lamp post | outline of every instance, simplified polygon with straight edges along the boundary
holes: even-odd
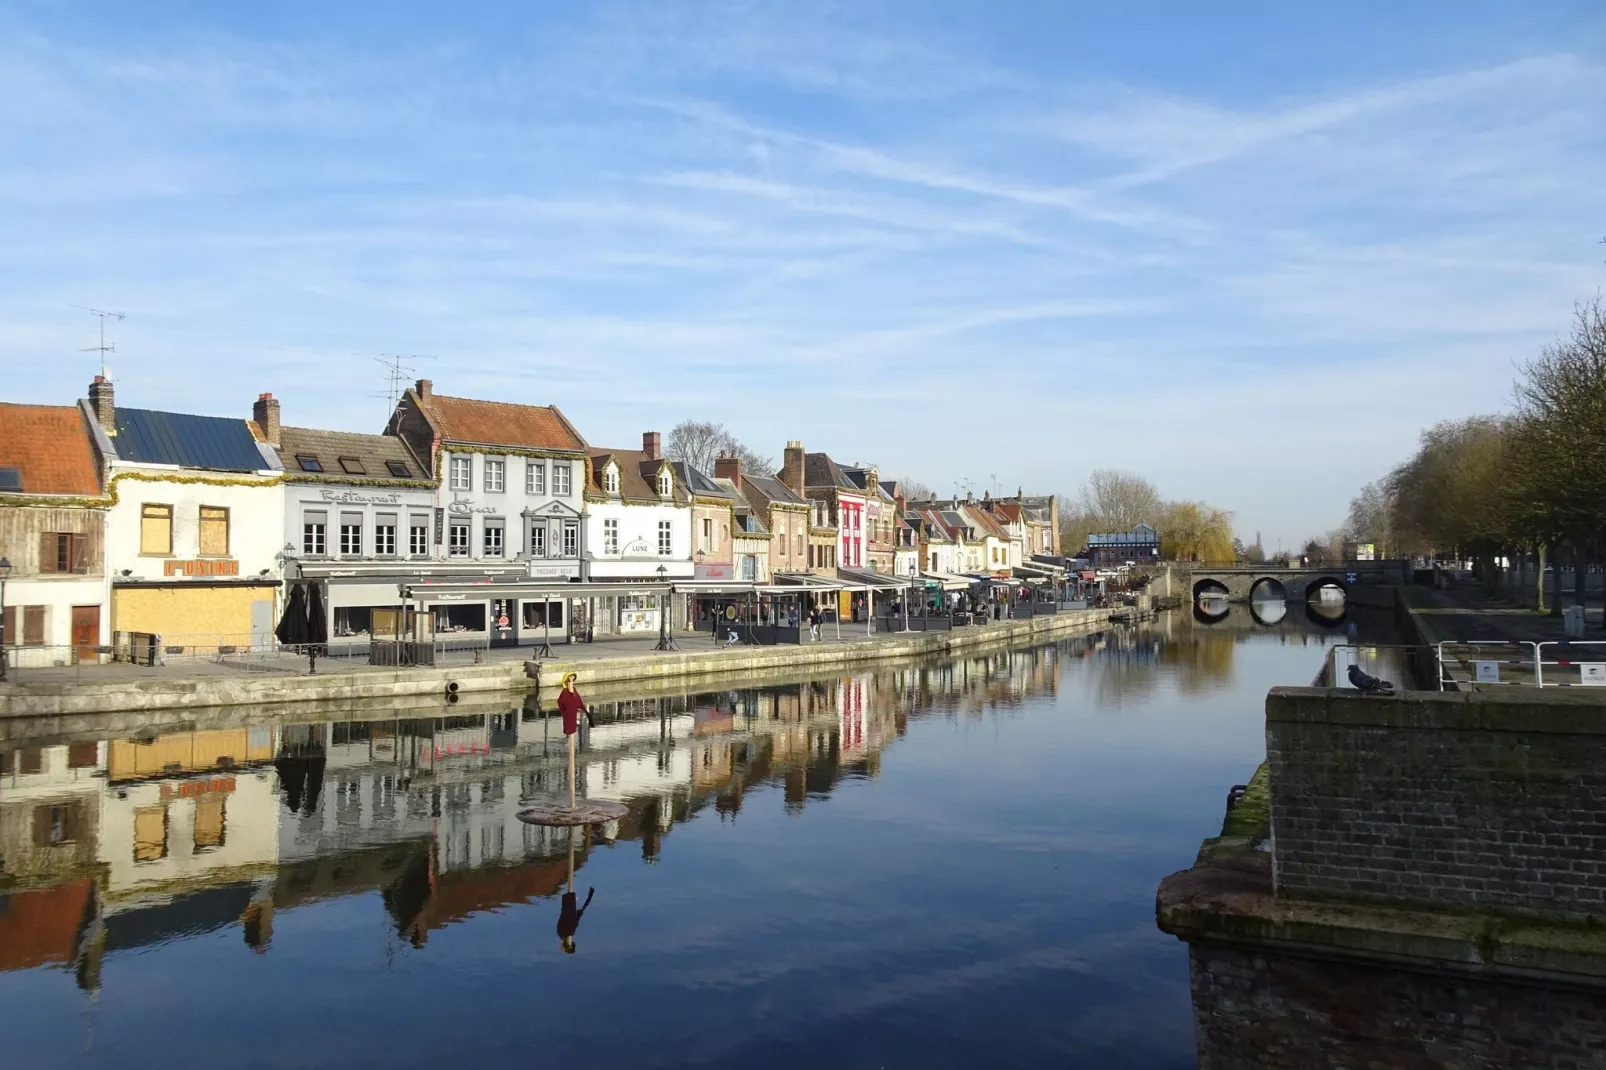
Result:
[[[910,605],[915,596],[918,573],[918,562],[911,562],[910,569],[911,584],[909,596],[905,600],[904,611],[906,632],[910,630]]]
[[[7,677],[7,665],[6,644],[8,637],[5,632],[4,619],[4,603],[5,583],[11,569],[11,565],[8,558],[0,557],[0,681],[5,681]]]
[[[658,651],[674,651],[679,649],[673,638],[668,634],[667,625],[667,618],[669,610],[669,605],[673,592],[671,587],[668,594],[660,594],[660,638],[655,648]],[[667,567],[661,563],[656,570],[661,584],[667,584]]]

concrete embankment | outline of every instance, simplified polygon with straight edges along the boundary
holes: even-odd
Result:
[[[1042,640],[1107,622],[1108,610],[1085,610],[945,632],[910,633],[854,642],[785,647],[717,649],[529,662],[512,659],[477,665],[398,669],[368,669],[324,675],[242,674],[14,684],[0,686],[0,723],[49,718],[56,732],[71,733],[110,713],[127,715],[124,731],[172,721],[175,710],[188,717],[212,708],[250,709],[255,717],[278,716],[277,707],[292,706],[298,719],[388,703],[403,707],[439,708],[451,683],[461,697],[519,694],[534,687],[557,689],[564,671],[578,671],[588,687],[621,688],[721,676],[787,673],[804,675],[890,659],[921,658],[999,648]]]

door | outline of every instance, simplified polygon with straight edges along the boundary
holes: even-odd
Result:
[[[274,625],[273,616],[273,602],[269,600],[254,600],[251,604],[251,640],[253,649],[264,650],[270,647]]]
[[[95,659],[96,655],[94,648],[100,645],[100,605],[72,606],[72,640],[79,661]]]
[[[491,603],[490,637],[489,642],[490,647],[509,647],[517,645],[519,621],[517,600],[511,599],[493,599]]]

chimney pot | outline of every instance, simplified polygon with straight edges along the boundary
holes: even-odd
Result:
[[[265,440],[271,447],[278,448],[281,444],[281,422],[280,403],[271,393],[265,392],[260,394],[253,406],[253,421],[260,430]]]
[[[421,379],[416,381],[415,386],[415,392],[421,399],[430,397],[432,393],[432,381],[428,379]]]
[[[653,431],[643,432],[643,452],[649,460],[661,460],[661,436],[659,432]]]
[[[741,474],[741,462],[739,457],[731,456],[719,456],[715,462],[715,478],[729,479],[740,488]]]
[[[783,468],[780,474],[780,481],[800,497],[805,497],[805,452],[801,440],[789,440],[785,448]]]
[[[115,434],[115,416],[114,387],[111,381],[102,375],[96,375],[89,388],[89,400],[97,422],[108,434]]]

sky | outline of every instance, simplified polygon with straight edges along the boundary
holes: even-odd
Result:
[[[686,418],[722,421],[751,448],[778,458],[787,439],[936,488],[1073,493],[1093,467],[1143,473],[1170,499],[1201,499],[1233,512],[1238,533],[1274,548],[1338,526],[1358,485],[1387,473],[1432,421],[1505,407],[1518,365],[1567,328],[1573,306],[1606,286],[1606,7],[1596,3],[1105,3],[923,0],[477,4],[0,3],[0,400],[66,404],[82,396],[99,366],[95,318],[75,304],[127,313],[107,328],[119,403],[245,417],[262,390],[281,398],[285,424],[378,432],[387,416],[385,355],[397,355],[440,393],[560,406],[593,445],[627,447]]]

